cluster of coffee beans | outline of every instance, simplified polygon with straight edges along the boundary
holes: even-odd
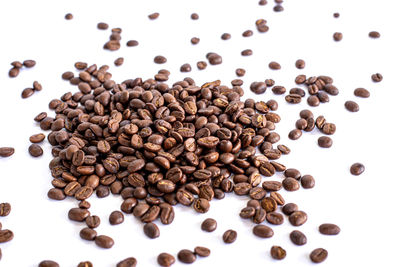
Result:
[[[14,235],[12,231],[7,229],[2,229],[2,225],[0,221],[0,244],[10,241],[13,239]],[[11,211],[11,205],[8,203],[0,203],[0,217],[4,217],[9,215]],[[2,252],[0,247],[0,261],[2,257]]]
[[[42,90],[42,86],[38,81],[34,81],[32,87],[33,88],[26,88],[22,91],[21,96],[24,99],[29,97],[33,95],[34,93]]]
[[[8,75],[9,75],[10,79],[11,78],[17,77],[19,75],[20,71],[23,67],[27,68],[31,68],[35,66],[36,65],[36,61],[32,60],[26,60],[21,63],[20,61],[14,61],[11,63],[12,67],[9,71]]]
[[[122,28],[114,28],[111,30],[111,34],[108,41],[104,44],[103,48],[107,50],[114,51],[119,50],[121,45],[120,43],[121,37]],[[98,26],[99,29],[107,29],[108,27],[108,25],[104,23],[99,23]]]

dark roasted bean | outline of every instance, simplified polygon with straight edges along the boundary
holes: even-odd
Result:
[[[184,250],[180,250],[177,255],[179,261],[189,264],[194,262],[196,259],[196,255],[191,251],[187,249],[182,249]]]
[[[295,230],[290,233],[290,240],[296,245],[301,246],[307,243],[307,238],[301,231]]]
[[[170,254],[166,253],[162,253],[158,255],[157,260],[157,261],[159,265],[164,267],[168,267],[174,264],[175,262],[175,257]]]
[[[237,232],[233,230],[230,229],[230,230],[225,231],[223,235],[223,239],[224,243],[228,244],[232,243],[236,240],[237,236]]]
[[[300,226],[304,224],[307,220],[307,214],[305,212],[301,211],[294,211],[289,217],[289,222],[294,226]]]
[[[336,235],[340,233],[340,229],[337,225],[329,223],[324,223],[326,224],[321,224],[319,227],[319,231],[321,234],[328,235]]]
[[[315,263],[320,263],[324,261],[327,257],[328,255],[328,251],[322,248],[318,248],[316,249],[315,249],[311,252],[309,258],[310,256],[311,261]]]
[[[270,252],[272,258],[277,260],[281,260],[285,258],[286,256],[286,252],[282,247],[278,246],[272,246]]]
[[[273,230],[269,227],[265,225],[256,225],[253,229],[253,234],[259,237],[264,238],[269,238],[273,236],[274,234]]]
[[[102,248],[106,248],[106,249],[110,248],[114,245],[114,241],[111,237],[104,235],[97,235],[95,239],[95,244],[100,247]]]

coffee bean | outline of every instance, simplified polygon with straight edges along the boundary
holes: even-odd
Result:
[[[211,53],[213,52],[206,54],[206,57],[211,65],[217,65],[222,63],[222,57],[216,53]]]
[[[302,131],[298,129],[293,129],[295,130],[290,131],[288,135],[289,139],[294,140],[296,140],[300,138],[302,134]]]
[[[42,156],[43,155],[43,151],[41,147],[40,146],[36,144],[31,144],[33,145],[30,145],[28,150],[31,156],[36,157]]]
[[[294,168],[289,168],[287,169],[286,169],[284,173],[285,177],[290,177],[295,179],[298,180],[301,178],[301,174],[300,171]]]
[[[25,99],[33,95],[34,93],[34,92],[33,88],[26,88],[22,91],[21,96],[24,100]]]
[[[310,106],[314,107],[319,106],[320,102],[319,98],[315,95],[312,95],[307,98],[307,102]]]
[[[239,215],[241,218],[248,219],[252,218],[255,214],[255,208],[251,207],[246,207],[242,209]]]
[[[331,147],[333,142],[331,138],[327,136],[322,136],[318,138],[318,145],[323,148],[329,148]]]
[[[370,92],[367,89],[363,88],[358,88],[354,90],[354,95],[360,97],[364,98],[368,98],[370,96]]]
[[[345,103],[345,107],[348,111],[353,112],[358,112],[359,110],[359,106],[356,102],[352,101],[346,101]]]
[[[71,220],[81,222],[85,220],[90,214],[89,210],[77,208],[73,208],[69,210],[68,214],[68,218]]]
[[[110,214],[109,219],[109,221],[111,225],[116,225],[120,224],[124,221],[124,217],[123,213],[122,213],[119,211],[114,211]]]
[[[309,110],[305,109],[307,110],[302,110],[299,115],[302,118],[306,120],[310,118],[314,118],[314,117],[313,113]]]
[[[297,204],[293,203],[289,203],[285,204],[282,208],[282,212],[286,215],[290,216],[293,212],[298,211],[298,207]]]
[[[217,227],[217,223],[216,220],[215,220],[211,218],[208,218],[202,222],[201,227],[202,230],[207,232],[211,232],[215,231]]]
[[[333,37],[334,41],[338,41],[337,42],[342,40],[343,36],[343,34],[339,32],[335,32],[333,35]]]
[[[239,68],[235,70],[235,72],[238,77],[243,77],[244,76],[246,72],[245,69]]]
[[[300,69],[304,69],[305,65],[305,61],[301,59],[298,59],[295,63],[296,68]]]
[[[130,258],[127,258],[119,262],[116,266],[117,267],[136,267],[137,262],[136,258],[132,257],[128,257]]]
[[[350,168],[350,173],[353,175],[357,175],[357,176],[361,174],[365,171],[365,166],[361,163],[354,163]]]
[[[289,217],[289,222],[294,226],[300,226],[304,224],[307,220],[307,214],[305,212],[301,211],[294,211]]]
[[[225,33],[221,35],[221,39],[224,40],[229,40],[231,38],[231,34],[227,33]]]
[[[277,70],[281,69],[281,65],[277,62],[274,61],[270,62],[268,66],[269,66],[269,68],[273,70]]]
[[[243,32],[242,35],[244,37],[249,37],[253,35],[253,32],[251,30],[247,30]]]
[[[153,13],[149,15],[148,14],[148,18],[151,20],[154,20],[158,18],[160,14],[156,12],[154,13]]]
[[[201,257],[207,257],[209,256],[211,252],[210,249],[206,248],[207,247],[198,246],[194,248],[194,250],[195,254]]]
[[[116,66],[121,66],[124,62],[124,58],[122,57],[118,57],[120,58],[115,59],[114,64]]]
[[[103,248],[110,248],[114,245],[114,241],[111,237],[104,235],[97,235],[95,239],[95,244],[100,247]]]
[[[288,191],[297,191],[300,187],[300,186],[297,180],[293,178],[289,177],[287,178],[285,178],[282,182],[283,187]]]
[[[180,71],[183,72],[189,72],[191,71],[191,67],[190,64],[186,63],[184,64],[180,67]]]
[[[253,51],[250,49],[246,49],[242,51],[241,54],[243,56],[249,56],[253,54]]]
[[[337,225],[329,223],[324,223],[326,224],[321,224],[319,227],[319,231],[321,234],[328,235],[336,235],[340,233],[340,229]]]
[[[381,82],[383,80],[383,76],[379,73],[375,73],[377,74],[373,74],[371,77],[372,81],[375,82]]]
[[[167,60],[164,56],[158,55],[160,56],[156,56],[154,59],[154,63],[159,64],[163,64],[167,62]]]
[[[110,27],[109,26],[108,24],[103,22],[99,22],[97,25],[97,28],[100,30],[106,30]]]
[[[45,260],[41,262],[40,262],[38,266],[39,267],[59,267],[59,264],[57,262],[50,260]]]
[[[89,261],[83,261],[85,262],[80,262],[77,267],[93,267],[93,264]]]
[[[200,42],[200,38],[196,37],[192,37],[191,39],[191,43],[194,45],[198,44]]]
[[[160,231],[156,224],[150,222],[150,223],[145,224],[143,228],[144,232],[146,236],[152,239],[154,239],[160,236]]]
[[[8,203],[0,203],[0,216],[3,217],[8,216],[10,214],[11,210],[11,205]]]
[[[85,240],[92,241],[96,238],[97,234],[97,232],[93,229],[86,227],[84,228],[80,231],[80,237]]]
[[[301,184],[304,189],[309,189],[314,187],[315,185],[315,181],[313,176],[309,175],[303,175],[305,176],[301,177]]]
[[[267,4],[267,0],[260,0],[259,3],[260,6],[263,6]]]
[[[324,123],[323,127],[322,128],[322,132],[327,135],[331,135],[335,133],[336,129],[336,125],[332,123]]]
[[[126,45],[129,47],[134,47],[139,45],[139,42],[136,40],[129,40]]]
[[[282,86],[275,86],[271,89],[274,94],[280,95],[285,93],[286,92],[286,88]]]
[[[282,5],[277,5],[275,6],[274,6],[273,10],[276,12],[282,12],[284,9]]]
[[[200,62],[196,62],[198,63],[196,64],[198,69],[200,70],[204,70],[207,66],[207,63],[204,61],[198,61]]]
[[[189,264],[194,262],[196,260],[196,256],[192,251],[185,249],[179,251],[177,256],[179,261]]]
[[[237,236],[237,232],[233,230],[230,229],[230,230],[225,231],[223,235],[223,239],[224,243],[228,244],[232,243],[236,240]]]
[[[168,267],[174,264],[175,262],[175,257],[170,254],[166,253],[162,253],[158,255],[157,260],[157,261],[159,265],[164,267]]]
[[[286,102],[290,103],[291,104],[297,104],[301,102],[301,96],[297,94],[288,94],[290,95],[286,95],[285,98]]]
[[[27,68],[31,68],[35,66],[36,65],[36,61],[35,60],[27,59],[29,60],[24,60],[22,64]]]
[[[267,87],[265,83],[266,82],[253,82],[250,87],[250,89],[253,93],[258,94],[262,94],[266,91]]]
[[[191,15],[191,19],[194,20],[198,20],[199,19],[199,15],[196,13],[192,13]]]
[[[369,33],[369,37],[375,39],[380,38],[380,33],[376,31],[372,31],[370,32]]]
[[[42,142],[45,138],[45,135],[41,133],[33,135],[29,138],[29,139],[31,143],[38,143]]]
[[[49,190],[47,195],[48,195],[49,198],[55,200],[64,200],[66,198],[66,194],[65,196],[64,191],[58,188],[53,188]]]
[[[0,157],[9,157],[13,155],[15,151],[15,149],[11,147],[0,147]]]
[[[10,230],[6,230],[7,229],[3,230],[0,230],[0,244],[3,243],[7,242],[12,240],[14,236],[13,232]]]
[[[284,218],[283,218],[282,214],[275,212],[268,212],[266,216],[266,220],[271,224],[275,225],[279,225],[283,223],[284,222]]]
[[[253,234],[261,238],[269,238],[273,236],[274,234],[273,230],[269,227],[265,225],[256,225],[253,229]]]
[[[286,252],[282,247],[278,246],[272,246],[270,252],[272,258],[277,260],[281,260],[285,258],[286,256]]]
[[[301,246],[306,244],[307,242],[307,238],[301,231],[295,230],[290,233],[290,240],[296,245]]]
[[[334,18],[339,18],[340,16],[340,14],[336,12],[333,14]]]
[[[68,20],[72,20],[73,19],[73,15],[71,13],[67,13],[65,16],[65,19]]]
[[[318,249],[314,249],[310,254],[310,258],[312,262],[316,263],[320,263],[324,261],[327,257],[328,255],[328,251],[322,248],[316,248]]]

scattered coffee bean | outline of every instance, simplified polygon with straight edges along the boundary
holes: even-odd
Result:
[[[282,12],[284,9],[282,5],[275,5],[273,9],[273,11],[278,12]]]
[[[333,14],[334,18],[339,18],[340,17],[340,13],[336,12]]]
[[[358,88],[354,90],[354,95],[360,97],[364,98],[368,98],[370,96],[370,92],[367,89],[363,88]]]
[[[43,155],[43,150],[39,145],[35,144],[32,144],[30,145],[28,150],[31,156],[35,157],[39,157]]]
[[[286,95],[285,98],[286,102],[290,103],[291,104],[297,104],[301,102],[301,96],[297,94],[288,94],[290,95]]]
[[[376,31],[372,31],[370,32],[369,33],[369,37],[375,39],[380,38],[380,33]]]
[[[286,88],[282,86],[280,86],[276,85],[278,86],[273,86],[272,89],[271,89],[274,94],[281,95],[285,93],[286,92]]]
[[[117,58],[114,62],[114,65],[117,66],[121,66],[124,62],[124,58],[122,57]]]
[[[237,68],[235,72],[238,77],[243,77],[244,76],[246,72],[245,69],[241,68]]]
[[[257,94],[261,94],[265,93],[265,92],[267,88],[266,84],[264,83],[266,82],[254,82],[250,85],[250,89],[253,93]]]
[[[183,64],[180,68],[180,71],[183,72],[190,72],[191,70],[191,65],[187,63]]]
[[[242,35],[244,37],[249,37],[253,35],[253,31],[249,30],[247,30],[243,32]]]
[[[20,68],[12,67],[14,68],[11,68],[8,74],[10,78],[14,78],[18,76],[20,71]]]
[[[294,129],[290,131],[288,135],[289,139],[294,140],[296,140],[300,138],[302,134],[302,131],[298,129]]]
[[[154,58],[154,63],[159,64],[163,64],[167,62],[167,59],[163,56],[159,56],[161,55],[157,56]]]
[[[95,240],[96,236],[97,236],[97,232],[95,230],[88,227],[83,228],[80,232],[80,237],[85,240],[91,241]]]
[[[282,182],[282,184],[285,190],[290,191],[297,191],[300,187],[299,183],[296,179],[289,177],[287,178],[285,178]]]
[[[14,236],[13,232],[10,230],[4,229],[6,230],[0,230],[0,244],[3,243],[8,242],[12,240]]]
[[[110,214],[109,219],[109,221],[111,225],[116,225],[120,224],[124,221],[124,217],[123,213],[122,213],[119,211],[114,211]]]
[[[85,262],[80,262],[77,267],[93,267],[93,264],[89,261],[83,261]]]
[[[29,138],[29,139],[31,143],[38,143],[42,142],[45,138],[45,135],[41,133],[33,135]]]
[[[177,256],[179,261],[189,264],[193,263],[196,259],[196,255],[191,251],[187,249],[182,249],[184,250],[179,251]]]
[[[334,41],[338,41],[337,42],[342,40],[343,36],[343,34],[339,32],[335,32],[333,36]]]
[[[336,125],[332,123],[324,123],[322,128],[321,130],[324,134],[329,135],[331,135],[335,133],[336,131]]]
[[[217,227],[217,223],[216,220],[215,220],[211,218],[208,218],[202,222],[201,227],[202,230],[207,232],[211,232],[215,231]]]
[[[307,220],[307,214],[303,211],[294,211],[289,217],[289,222],[294,226],[300,226],[304,224]]]
[[[221,39],[224,40],[229,40],[231,38],[231,34],[227,33],[225,33],[221,35]]]
[[[379,73],[375,73],[377,74],[373,74],[371,77],[371,79],[375,82],[381,82],[383,80],[383,76]]]
[[[301,179],[301,184],[304,189],[309,189],[314,187],[315,185],[315,181],[313,177],[314,176],[308,175],[304,175]]]
[[[30,60],[24,60],[22,64],[27,68],[31,68],[35,66],[36,65],[36,61],[34,60],[28,59]]]
[[[100,247],[102,248],[106,248],[106,249],[110,248],[114,245],[114,241],[111,237],[104,235],[97,235],[95,239],[95,244]]]
[[[139,45],[139,42],[136,40],[129,40],[126,45],[129,47],[134,47]]]
[[[201,257],[207,257],[209,256],[211,252],[210,249],[206,248],[207,247],[197,246],[194,250],[195,254]]]
[[[198,63],[196,64],[198,69],[200,70],[204,70],[207,66],[207,63],[204,61],[198,61],[200,62],[196,62]]]
[[[324,223],[326,224],[321,224],[319,227],[319,231],[321,234],[328,235],[336,235],[340,233],[340,229],[337,225],[329,223]]]
[[[316,263],[320,263],[324,261],[327,257],[328,255],[328,251],[322,248],[316,248],[318,249],[314,249],[310,254],[310,258],[312,262]]]
[[[300,69],[304,69],[305,67],[305,61],[301,59],[298,59],[295,63],[296,68]]]
[[[207,54],[206,57],[211,65],[217,65],[222,63],[222,57],[216,53],[211,52]]]
[[[269,238],[273,236],[274,234],[273,230],[269,227],[265,225],[256,225],[253,229],[253,234],[259,237],[264,238]]]
[[[69,210],[68,214],[68,218],[71,220],[81,222],[85,220],[90,214],[89,210],[77,208],[73,208]]]
[[[315,95],[312,95],[307,98],[307,102],[310,106],[314,107],[319,106],[320,102],[319,98]]]
[[[0,157],[9,157],[13,155],[15,151],[15,149],[11,147],[0,147]]]
[[[145,235],[152,239],[156,238],[160,236],[160,231],[156,224],[150,222],[150,223],[145,224],[143,228]]]
[[[34,92],[33,88],[26,88],[22,91],[21,96],[24,100],[25,99],[33,95],[34,93]]]
[[[231,243],[235,242],[235,241],[237,237],[237,232],[233,230],[230,229],[230,230],[225,231],[223,235],[223,239],[224,243],[230,244]]]
[[[359,110],[359,106],[356,102],[352,101],[346,101],[345,103],[345,107],[348,111],[353,112],[358,112]]]
[[[137,262],[136,258],[132,257],[128,257],[130,258],[127,258],[119,262],[116,266],[117,267],[136,267],[137,263]]]
[[[296,245],[301,246],[306,244],[307,242],[307,238],[301,231],[295,230],[290,233],[290,240]]]
[[[277,260],[281,260],[285,258],[286,256],[286,252],[282,247],[278,246],[272,246],[270,252],[272,258]]]
[[[149,15],[148,14],[148,18],[151,20],[154,20],[158,18],[160,14],[156,12],[154,13],[153,13]]]
[[[11,205],[8,203],[0,203],[0,216],[3,217],[8,216],[10,214],[11,210]]]
[[[198,20],[199,19],[199,15],[196,13],[192,13],[191,15],[191,19],[194,20]]]
[[[68,20],[72,20],[73,19],[73,15],[71,13],[67,13],[65,16],[65,19]]]
[[[357,175],[357,176],[361,174],[365,171],[365,166],[361,163],[355,163],[350,167],[350,171],[352,175]]]
[[[253,53],[254,52],[250,49],[246,49],[242,51],[241,54],[243,56],[251,56]]]
[[[198,44],[200,42],[200,38],[196,37],[192,37],[191,39],[191,43],[194,45]]]
[[[268,66],[269,66],[269,68],[273,70],[277,70],[281,69],[281,65],[277,62],[274,61],[270,62]]]
[[[174,264],[175,262],[175,257],[170,254],[166,253],[162,253],[157,257],[157,261],[159,265],[164,267],[168,267]]]
[[[48,195],[49,198],[55,200],[64,200],[66,198],[66,194],[65,196],[64,191],[58,188],[53,188],[49,190],[47,195]]]
[[[41,262],[40,262],[38,266],[39,267],[59,267],[59,264],[57,262],[50,260],[45,260]]]
[[[99,22],[97,25],[97,28],[100,30],[106,30],[110,27],[109,26],[108,24],[103,22]]]
[[[286,215],[290,216],[293,212],[298,211],[298,207],[297,204],[293,203],[289,203],[285,204],[282,208],[282,212]]]
[[[333,142],[331,138],[327,136],[322,136],[318,138],[318,145],[323,148],[330,148],[332,146]]]

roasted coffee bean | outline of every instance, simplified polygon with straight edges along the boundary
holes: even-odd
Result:
[[[354,90],[354,95],[360,97],[364,98],[368,98],[370,96],[370,92],[367,89],[363,88],[358,88]]]
[[[64,191],[58,188],[53,188],[49,190],[47,195],[48,195],[49,198],[55,200],[64,200],[66,198],[66,194],[65,196]]]
[[[301,211],[294,211],[289,217],[289,222],[294,226],[300,226],[304,224],[307,220],[307,214],[305,212]]]
[[[10,78],[14,78],[18,76],[20,71],[20,68],[12,67],[14,68],[11,68],[8,74]]]
[[[33,83],[33,87],[34,91],[41,91],[42,90],[42,86],[38,81],[34,81]]]
[[[93,267],[93,264],[89,261],[83,261],[85,262],[80,262],[77,267]]]
[[[310,256],[311,261],[315,263],[320,263],[324,261],[328,256],[328,251],[322,248],[319,248],[315,249],[311,252],[309,258]]]
[[[329,223],[324,223],[326,224],[321,224],[319,227],[319,231],[321,234],[328,235],[336,235],[340,233],[340,229],[337,225]]]
[[[157,12],[153,13],[149,15],[148,14],[148,18],[151,20],[154,20],[158,18],[160,14]]]
[[[305,65],[305,61],[301,59],[298,59],[295,63],[296,68],[300,69],[304,69]]]
[[[315,185],[315,181],[313,176],[309,175],[304,175],[301,179],[301,184],[304,189],[309,189],[314,187]]]
[[[333,35],[333,37],[334,41],[338,41],[337,42],[342,40],[343,36],[343,34],[339,32],[335,32]]]
[[[283,6],[278,4],[279,5],[275,5],[273,9],[275,12],[282,12],[284,10]]]
[[[293,203],[289,203],[285,204],[282,208],[282,212],[286,215],[290,216],[293,212],[298,211],[298,207],[297,204]]]
[[[24,60],[22,64],[27,68],[31,68],[35,66],[36,65],[36,61],[34,60],[28,59],[30,60]]]
[[[206,248],[207,247],[198,246],[194,248],[194,253],[197,255],[201,257],[207,257],[209,256],[211,252],[210,249]]]
[[[11,205],[8,203],[0,203],[0,216],[3,217],[8,216],[10,214],[11,210]]]
[[[288,94],[290,95],[286,95],[285,98],[286,102],[293,104],[297,104],[301,102],[301,96],[297,94]]]
[[[21,97],[24,99],[29,97],[33,95],[34,93],[34,92],[33,88],[27,88],[23,90],[21,94]]]
[[[198,61],[196,65],[198,66],[196,67],[200,70],[204,70],[207,66],[207,63],[204,61]]]
[[[179,261],[189,264],[193,263],[196,259],[196,255],[191,251],[187,249],[182,249],[184,250],[180,250],[177,255]]]
[[[272,258],[277,260],[281,260],[285,258],[286,256],[286,252],[282,247],[278,246],[272,246],[270,252]]]
[[[242,51],[241,54],[243,56],[249,56],[253,54],[253,51],[250,49],[246,49]]]
[[[160,231],[156,224],[150,222],[144,225],[143,230],[146,236],[152,239],[154,239],[160,236]]]
[[[205,213],[209,210],[210,206],[209,201],[207,199],[201,198],[199,198],[194,201],[193,206],[194,210],[200,213]]]
[[[255,214],[255,208],[251,207],[246,207],[242,209],[239,215],[240,215],[241,218],[248,219],[252,218]]]
[[[154,63],[159,64],[163,64],[167,62],[167,60],[164,56],[158,55],[160,56],[156,56],[154,59]]]
[[[194,20],[198,20],[199,19],[199,15],[196,13],[192,13],[191,15],[191,19]]]
[[[277,70],[281,69],[281,65],[277,62],[274,61],[270,62],[268,66],[269,66],[269,68],[273,70]]]
[[[298,129],[294,129],[290,131],[288,135],[289,139],[294,140],[296,140],[300,138],[302,134],[302,131]]]
[[[110,248],[114,245],[114,241],[111,237],[104,235],[97,235],[95,239],[95,244],[100,247],[102,248],[106,248],[106,249]]]
[[[192,37],[191,39],[191,43],[194,45],[198,44],[200,42],[200,38],[196,37]]]
[[[294,168],[290,168],[286,169],[284,173],[285,177],[289,177],[294,178],[297,180],[299,180],[301,178],[301,174],[300,171]]]
[[[12,240],[14,236],[13,232],[10,230],[6,230],[7,229],[3,230],[0,230],[0,244],[3,243],[7,242]]]
[[[250,87],[250,89],[253,93],[257,94],[261,94],[265,92],[267,88],[267,87],[265,83],[266,82],[253,82]]]
[[[45,138],[45,135],[41,133],[33,135],[29,138],[29,139],[31,143],[38,143],[42,142]]]
[[[15,149],[11,147],[0,147],[0,157],[9,157],[13,155],[15,151]]]
[[[83,228],[80,232],[80,237],[85,240],[92,241],[96,238],[97,234],[98,233],[94,230],[90,228],[87,227]]]
[[[334,18],[339,18],[340,14],[336,12],[333,14]]]
[[[372,81],[375,82],[381,82],[383,80],[383,76],[379,73],[375,73],[377,74],[373,74],[371,77]]]
[[[139,42],[136,40],[129,40],[126,45],[129,47],[134,47],[139,45]]]
[[[306,244],[307,242],[307,238],[301,231],[295,230],[290,233],[290,240],[296,245],[301,246]]]
[[[110,214],[109,219],[109,221],[111,225],[115,225],[120,224],[124,221],[124,217],[123,213],[122,213],[119,211],[114,211]]]
[[[97,24],[97,28],[101,30],[106,30],[110,27],[109,26],[107,23],[101,22]]]
[[[137,262],[136,258],[132,257],[128,257],[130,258],[127,258],[119,262],[116,266],[117,267],[136,267],[137,263]]]
[[[166,253],[162,253],[158,255],[157,260],[157,261],[159,265],[164,267],[168,267],[174,264],[175,262],[175,257],[170,254]]]
[[[332,123],[325,123],[322,128],[322,132],[327,135],[331,135],[335,133],[336,129],[336,125]]]
[[[221,39],[224,40],[229,40],[231,38],[231,34],[227,33],[223,33],[221,36]]]
[[[305,109],[306,110],[302,110],[299,115],[302,118],[306,120],[310,118],[314,118],[314,117],[313,113],[309,110]]]
[[[369,33],[369,37],[375,39],[380,38],[380,33],[376,31],[372,31],[370,32]]]
[[[215,220],[211,218],[208,218],[202,222],[201,227],[202,230],[207,232],[211,232],[215,231],[217,227],[217,223],[216,220]]]
[[[59,267],[59,264],[57,262],[50,260],[43,260],[45,261],[41,261],[38,266],[39,267]]]
[[[323,148],[330,148],[332,146],[333,142],[331,138],[327,136],[322,136],[318,138],[318,145]]]
[[[286,88],[282,86],[277,86],[279,85],[272,87],[272,89],[271,89],[274,94],[281,95],[285,93],[286,92]]]
[[[277,207],[277,203],[274,199],[270,197],[265,197],[267,198],[262,199],[260,205],[261,203],[261,206],[267,213],[276,211]]]
[[[361,174],[365,171],[365,166],[361,163],[354,163],[350,168],[350,173],[353,175],[357,175],[357,176]]]
[[[281,225],[284,221],[284,216],[283,218],[282,214],[275,212],[268,212],[266,216],[266,220],[271,224],[276,225]]]
[[[211,53],[213,52],[206,54],[206,57],[211,65],[217,65],[222,63],[222,57],[216,53]]]
[[[319,98],[317,97],[319,96],[313,95],[312,95],[307,98],[307,102],[310,106],[314,107],[319,106],[320,102]]]
[[[243,77],[245,75],[246,71],[246,70],[242,68],[237,68],[235,72],[238,77]]]
[[[100,225],[101,221],[99,217],[95,215],[91,215],[93,216],[89,216],[85,219],[86,225],[90,228],[96,228]]]
[[[304,130],[307,126],[307,122],[306,120],[301,118],[302,119],[297,120],[295,124],[296,128],[300,130]]]
[[[180,71],[183,72],[190,72],[191,70],[191,65],[187,63],[183,64],[180,68]]]
[[[39,145],[35,144],[31,144],[33,145],[30,145],[28,150],[31,156],[36,157],[38,157],[42,155],[43,154],[43,150],[42,149]]]
[[[282,187],[282,186],[281,182],[275,181],[265,181],[262,183],[262,187],[267,191],[279,191]]]
[[[265,225],[255,225],[257,226],[253,227],[253,234],[261,238],[269,238],[273,236],[274,234],[273,230],[269,227]]]
[[[223,235],[223,239],[224,243],[229,244],[235,242],[235,241],[237,237],[237,232],[233,230],[230,229],[230,230],[225,231]]]
[[[114,64],[116,66],[121,66],[124,62],[124,58],[122,57],[118,57],[120,58],[115,59]]]
[[[299,183],[296,179],[289,177],[287,178],[285,178],[282,182],[283,187],[288,191],[297,191],[300,187]]]
[[[244,37],[249,37],[253,35],[253,32],[251,30],[247,30],[243,32],[242,35]]]
[[[359,110],[359,106],[356,102],[352,101],[346,101],[345,103],[345,107],[348,111],[353,112],[358,112]]]

